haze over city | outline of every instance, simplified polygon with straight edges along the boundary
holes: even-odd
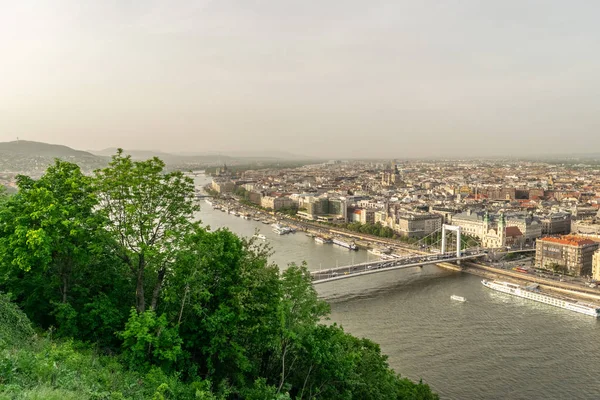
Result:
[[[482,2],[478,1],[271,1],[255,2],[231,1],[132,2],[68,1],[34,1],[4,2],[0,16],[1,87],[0,96],[0,142],[21,139],[58,143],[81,149],[116,147],[182,152],[286,151],[316,157],[392,157],[538,155],[593,152],[600,144],[599,56],[597,52],[600,34],[596,21],[600,6],[597,2],[527,1]]]

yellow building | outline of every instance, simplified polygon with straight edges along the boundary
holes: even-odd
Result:
[[[592,279],[597,280],[595,281],[600,281],[600,250],[598,250],[594,253],[592,261]]]

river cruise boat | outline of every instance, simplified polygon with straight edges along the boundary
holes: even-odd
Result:
[[[600,317],[600,307],[559,296],[543,294],[539,291],[536,284],[523,287],[517,284],[507,282],[482,280],[483,285],[491,289],[516,296],[540,302],[583,314],[598,318]]]
[[[274,232],[280,235],[287,234],[291,232],[291,230],[289,227],[282,225],[278,224],[274,224],[272,225],[273,229],[273,233]]]
[[[461,302],[466,302],[466,298],[461,296],[455,295],[451,295],[451,297],[449,297],[453,300]]]
[[[331,239],[320,236],[315,236],[314,239],[316,243],[321,244],[325,244],[332,243],[332,241]]]
[[[333,244],[346,248],[350,250],[358,250],[358,247],[353,242],[349,243],[337,238],[335,238],[332,240]]]

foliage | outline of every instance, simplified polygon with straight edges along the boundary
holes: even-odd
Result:
[[[273,347],[278,317],[277,304],[280,292],[277,266],[267,264],[265,249],[252,249],[252,243],[239,238],[227,230],[218,230],[214,232],[198,232],[194,239],[195,245],[180,261],[181,273],[170,280],[165,291],[169,303],[166,308],[173,319],[180,323],[180,334],[184,341],[184,347],[199,372],[209,375],[216,383],[226,379],[234,385],[243,385],[256,379],[259,375],[263,354]]]
[[[342,227],[351,231],[362,233],[385,238],[391,238],[395,237],[395,233],[391,228],[383,226],[381,223],[372,224],[370,223],[363,224],[359,222],[352,222],[354,223],[343,224]]]
[[[204,190],[211,196],[218,198],[222,197],[221,196],[219,192],[209,187],[205,187]]]
[[[6,186],[2,185],[0,185],[0,206],[1,206],[7,202],[9,198],[9,195]]]
[[[96,212],[97,199],[89,178],[83,175],[77,165],[57,160],[38,181],[25,176],[19,176],[17,180],[19,192],[8,200],[0,209],[0,288],[11,293],[33,322],[45,328],[53,325],[58,327],[58,334],[114,344],[113,332],[120,327],[127,316],[127,309],[119,305],[127,302],[123,289],[127,285],[122,276],[122,263],[109,251],[111,240],[103,228],[107,221]],[[101,328],[95,321],[90,321],[90,314],[102,299],[107,313]]]
[[[284,271],[268,262],[269,248],[224,229],[209,231],[191,220],[195,211],[193,182],[179,172],[166,173],[159,158],[136,163],[118,151],[109,166],[91,178],[82,175],[77,165],[58,161],[38,180],[19,176],[19,192],[0,205],[0,290],[10,292],[15,306],[6,295],[0,295],[0,399],[202,399],[209,400],[240,399],[436,399],[427,386],[397,377],[375,343],[351,336],[338,326],[325,324],[330,307],[318,298],[306,265],[291,265]],[[365,234],[390,235],[382,225],[352,226]],[[44,337],[35,337],[30,321],[49,333]]]
[[[124,331],[118,335],[124,340],[122,347],[124,358],[132,369],[148,369],[152,365],[156,365],[160,366],[165,370],[171,370],[178,358],[182,353],[181,347],[182,341],[178,334],[177,327],[173,327],[169,326],[165,315],[157,316],[153,310],[147,310],[139,315],[134,308],[132,310]]]
[[[215,396],[210,389],[210,383],[198,379],[191,382],[184,382],[175,375],[166,373],[155,367],[144,373],[129,370],[121,365],[114,356],[103,356],[81,344],[69,341],[65,342],[55,342],[45,338],[39,338],[29,345],[0,348],[0,399],[79,400],[135,400],[154,399],[189,400],[193,399],[222,400],[222,397]]]
[[[108,229],[118,245],[116,249],[118,255],[129,267],[136,284],[136,307],[139,313],[146,311],[146,284],[149,280],[153,286],[150,309],[156,309],[162,284],[171,270],[171,265],[187,234],[193,226],[191,220],[193,213],[199,209],[194,202],[194,181],[179,171],[168,173],[163,172],[166,164],[156,157],[145,161],[132,161],[131,156],[125,156],[120,148],[106,169],[96,171],[96,185],[101,208],[108,221]]]
[[[22,344],[33,336],[33,328],[28,318],[15,304],[10,301],[9,295],[0,293],[0,349],[10,345],[18,344]]]
[[[564,275],[568,274],[569,271],[567,267],[559,264],[555,262],[549,266],[552,271],[556,274],[562,274]]]
[[[244,187],[240,186],[236,186],[234,189],[233,194],[241,198],[242,199],[248,200],[248,192]]]
[[[277,210],[277,212],[288,216],[292,216],[292,217],[296,215],[298,211],[298,207],[295,205],[293,205],[289,207],[283,207]]]

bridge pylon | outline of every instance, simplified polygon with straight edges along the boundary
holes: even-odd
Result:
[[[457,240],[456,257],[459,258],[461,257],[461,227],[447,224],[442,224],[442,237],[441,254],[446,254],[446,231],[452,231],[456,232]]]

